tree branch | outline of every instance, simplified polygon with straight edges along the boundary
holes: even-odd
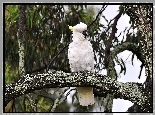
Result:
[[[95,88],[100,89],[100,95],[104,94],[105,91],[109,93],[109,94],[113,94],[115,97],[131,101],[131,102],[135,103],[140,106],[141,106],[142,111],[144,108],[148,108],[146,104],[149,102],[147,96],[145,96],[144,89],[142,85],[142,84],[131,82],[126,83],[122,83],[110,78],[111,77],[103,75],[87,72],[89,73],[83,73],[85,72],[79,73],[65,73],[61,71],[54,71],[56,72],[51,72],[40,74],[32,75],[28,74],[24,76],[15,83],[9,84],[10,85],[5,85],[5,107],[9,101],[22,95],[30,93],[36,90],[39,90],[43,88],[66,87],[90,86]]]
[[[57,107],[63,102],[67,99],[67,97],[73,89],[74,91],[75,89],[75,88],[70,90],[63,98],[64,93],[69,89],[70,88],[68,88],[64,90],[64,92],[63,91],[57,99],[56,99],[52,107],[51,109],[50,107],[50,112],[54,112]]]
[[[123,10],[120,10],[120,11],[116,17],[114,18],[114,22],[112,26],[112,32],[110,36],[106,45],[105,52],[105,56],[104,61],[106,68],[108,67],[109,63],[108,64],[109,60],[110,50],[112,42],[112,41],[115,37],[115,33],[117,32],[117,27],[116,29],[117,23],[123,12]]]
[[[136,104],[132,105],[131,108],[130,106],[126,112],[143,112],[141,111],[140,110],[140,106]]]

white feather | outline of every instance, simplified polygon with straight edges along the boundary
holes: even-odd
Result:
[[[72,37],[73,42],[69,44],[68,55],[69,62],[70,66],[71,72],[74,72],[85,71],[85,70],[93,72],[94,70],[94,55],[92,45],[84,36],[82,33],[83,31],[87,30],[87,25],[81,22],[80,23],[73,27],[73,35],[72,33],[73,39]],[[94,99],[93,92],[92,88],[88,88],[84,87],[85,88],[80,87],[78,91],[79,95],[79,96],[81,99],[79,100],[81,105],[85,106],[90,105],[94,103]]]

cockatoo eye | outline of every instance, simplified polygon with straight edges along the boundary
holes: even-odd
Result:
[[[87,30],[83,31],[82,33],[85,37],[85,39],[88,35]]]

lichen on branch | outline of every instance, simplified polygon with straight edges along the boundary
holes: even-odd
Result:
[[[92,86],[91,87],[99,89],[99,92],[97,92],[101,95],[105,93],[114,94],[115,96],[115,98],[119,98],[127,100],[129,100],[134,103],[141,106],[141,109],[147,108],[144,106],[148,101],[147,96],[145,96],[143,85],[139,83],[132,82],[122,83],[107,76],[95,73],[86,72],[72,73],[66,73],[62,71],[52,71],[54,72],[49,72],[41,74],[28,74],[23,77],[16,82],[8,85],[5,85],[5,107],[9,101],[22,95],[30,93],[36,90],[38,90],[44,88],[66,87],[90,86]]]

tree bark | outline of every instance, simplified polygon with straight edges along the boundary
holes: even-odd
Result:
[[[110,94],[114,95],[114,98],[118,98],[128,100],[140,106],[142,112],[148,112],[149,108],[149,100],[144,91],[146,91],[145,90],[142,84],[133,82],[122,83],[107,76],[102,75],[88,72],[88,73],[83,72],[81,73],[65,73],[61,71],[53,71],[55,72],[51,72],[40,74],[32,75],[28,74],[26,75],[15,83],[10,84],[5,86],[5,105],[7,105],[7,103],[13,99],[18,97],[32,92],[36,90],[39,90],[43,88],[47,88],[64,87],[70,87],[87,86],[99,89],[98,92],[101,95]]]

